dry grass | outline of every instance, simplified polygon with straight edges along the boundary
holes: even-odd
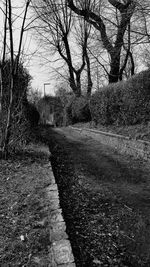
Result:
[[[0,266],[4,267],[9,266],[15,267],[22,266],[30,267],[41,266],[48,267],[48,258],[47,260],[49,241],[49,233],[47,227],[42,224],[43,219],[47,217],[47,214],[45,210],[46,204],[44,198],[44,189],[49,182],[48,176],[44,175],[45,169],[44,164],[47,164],[47,157],[44,153],[40,153],[35,146],[31,145],[24,151],[18,151],[18,154],[12,155],[7,161],[3,160],[0,161],[0,179],[1,179],[0,196]]]
[[[95,129],[106,132],[109,132],[122,135],[127,136],[134,139],[139,139],[143,140],[150,141],[150,124],[148,123],[138,124],[134,125],[124,126],[111,125],[107,126],[99,125],[99,124],[96,126],[91,122],[87,123],[79,123],[74,125],[75,127],[82,128],[88,128]]]

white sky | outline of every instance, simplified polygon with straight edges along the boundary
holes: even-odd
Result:
[[[25,55],[24,58],[24,64],[29,71],[30,75],[33,77],[32,84],[33,89],[37,89],[43,92],[44,92],[44,83],[50,83],[50,85],[45,85],[45,90],[47,94],[54,94],[55,84],[55,80],[51,78],[50,71],[50,65],[48,69],[48,66],[44,67],[42,58],[39,54],[38,48],[38,44],[31,30],[25,32],[23,40],[23,50]],[[17,18],[13,25],[14,43],[15,50],[16,49],[18,48],[19,36],[19,30],[21,26],[21,22],[22,22],[20,18]],[[21,5],[26,1],[22,0],[12,0],[12,3],[14,8],[13,12],[16,16],[17,15],[22,13]],[[3,35],[3,23],[4,17],[2,12],[0,9],[0,42],[2,45]],[[0,8],[4,8],[3,7],[4,0],[0,0]],[[30,11],[28,13],[28,20],[29,22],[32,15]],[[1,52],[2,50],[0,46]]]
[[[44,84],[46,84],[50,83],[50,85],[45,85],[45,90],[46,94],[54,94],[57,82],[57,78],[54,78],[51,72],[52,72],[54,65],[54,63],[49,63],[51,64],[45,66],[40,51],[38,50],[39,44],[39,43],[32,31],[26,31],[24,35],[23,44],[23,51],[25,55],[24,60],[24,64],[29,71],[30,75],[33,77],[32,84],[33,89],[37,89],[44,93]],[[17,18],[13,25],[14,41],[14,46],[16,50],[18,47],[19,35],[22,21],[21,18]],[[13,8],[14,6],[13,13],[13,18],[15,18],[15,15],[23,14],[22,11],[23,11],[21,7],[22,7],[26,0],[12,0]],[[1,55],[1,45],[3,42],[3,22],[4,16],[1,10],[0,11],[0,57]],[[31,12],[29,8],[28,18],[27,22],[30,22],[33,17],[32,13]],[[4,7],[3,2],[4,4],[5,0],[0,0],[0,8]],[[143,69],[143,64],[142,67]]]

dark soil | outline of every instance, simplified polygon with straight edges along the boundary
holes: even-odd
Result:
[[[72,245],[77,267],[93,267],[98,266],[107,267],[105,266],[118,267],[128,266],[135,267],[146,267],[150,266],[150,169],[148,164],[128,156],[121,156],[112,150],[87,137],[83,137],[67,128],[65,129],[46,129],[42,131],[42,135],[49,144],[52,155],[51,160],[55,177],[59,187],[61,205],[67,225],[67,229]]]

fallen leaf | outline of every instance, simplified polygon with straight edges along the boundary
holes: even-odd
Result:
[[[41,261],[39,257],[34,257],[32,261],[38,264],[40,264]]]
[[[104,263],[96,258],[93,260],[93,263],[101,265]]]
[[[21,235],[20,237],[21,241],[25,241],[25,239],[24,235]]]

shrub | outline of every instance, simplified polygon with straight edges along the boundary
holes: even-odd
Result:
[[[69,125],[73,123],[72,112],[72,106],[73,98],[71,101],[71,98],[69,102],[68,100],[68,103],[64,106],[63,115],[63,125],[65,126]]]
[[[14,149],[29,141],[27,140],[31,139],[31,128],[36,124],[38,120],[38,116],[37,112],[34,107],[29,104],[27,100],[27,95],[28,87],[31,77],[26,68],[20,62],[19,66],[18,73],[14,80],[13,101],[11,115],[11,123],[10,132],[9,145],[11,149]],[[7,114],[10,94],[9,90],[10,76],[10,61],[8,60],[4,63],[2,75],[3,83],[2,109],[0,116],[0,131],[1,129],[0,137],[0,141],[2,147],[3,145],[5,132],[7,120]]]
[[[115,84],[111,84],[105,87],[100,91],[96,91],[92,97],[91,96],[90,107],[92,119],[96,124],[99,123],[103,125],[113,124],[124,125],[131,125],[145,121],[148,121],[150,116],[150,70],[147,70],[140,73],[131,78],[127,81],[119,82]]]
[[[91,120],[91,116],[89,106],[89,102],[87,98],[83,96],[77,98],[76,97],[72,103],[72,115],[73,123],[80,122],[87,122]]]
[[[67,114],[67,118],[68,124],[73,124],[79,122],[87,122],[91,120],[91,116],[89,106],[89,102],[87,98],[83,96],[79,97],[74,97],[70,102],[65,108],[65,110]]]
[[[40,118],[40,114],[39,113],[34,105],[34,104],[27,102],[25,106],[25,116],[27,120],[30,124],[32,128],[33,127],[37,126]]]

